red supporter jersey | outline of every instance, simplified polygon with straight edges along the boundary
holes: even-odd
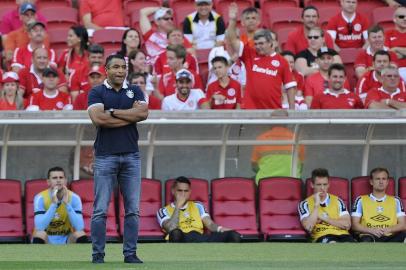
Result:
[[[297,85],[291,71],[288,63],[282,55],[276,53],[266,56],[258,55],[255,50],[247,46],[240,45],[244,48],[240,59],[245,63],[247,74],[247,81],[245,93],[242,103],[245,109],[282,109],[282,93],[283,89],[288,89]]]
[[[369,26],[369,23],[367,18],[357,12],[354,17],[351,21],[347,21],[343,16],[342,12],[340,12],[330,19],[327,26],[328,31],[335,41],[338,47],[343,48],[360,48],[363,46],[364,42],[367,37],[367,30]]]
[[[91,15],[92,23],[102,27],[111,26],[121,27],[124,26],[124,17],[122,4],[123,0],[80,0],[80,14],[81,18],[86,14],[90,13]]]
[[[39,92],[42,88],[43,87],[42,82],[42,76],[35,73],[33,66],[32,64],[30,68],[24,68],[20,70],[18,74],[19,76],[20,83],[19,87],[23,90],[25,91],[23,96],[24,98],[28,98],[34,93],[35,93]],[[60,70],[57,70],[59,75],[59,81],[58,88],[65,86],[66,86],[66,81],[65,77]]]
[[[361,98],[365,98],[369,90],[373,89],[374,88],[379,88],[383,85],[382,84],[378,79],[375,71],[367,71],[363,76],[358,82],[356,88],[356,94],[360,96]],[[400,77],[400,81],[398,87],[402,92],[406,92],[406,89],[404,81]]]
[[[290,51],[296,55],[297,54],[302,51],[306,50],[309,46],[308,41],[305,35],[304,28],[305,27],[301,26],[296,28],[296,30],[289,33],[285,46],[283,49],[287,51]],[[324,37],[326,46],[330,48],[334,49],[334,42],[330,35],[326,32],[325,33]]]
[[[161,108],[161,100],[156,97],[153,95],[149,95],[148,98],[148,109],[151,110],[160,110]]]
[[[390,47],[388,48],[399,47],[406,47],[406,32],[402,33],[395,29],[385,30],[385,46]],[[406,67],[406,58],[402,58],[404,59],[399,59],[397,63],[400,67]]]
[[[90,90],[90,86],[88,82],[89,65],[85,65],[80,68],[81,69],[75,70],[75,72],[70,76],[68,84],[70,91],[77,91],[81,90],[86,91],[86,92]]]
[[[76,98],[73,104],[73,110],[87,110],[88,102],[88,93],[86,92],[81,92]]]
[[[302,91],[303,92],[305,88],[304,76],[300,73],[295,70],[293,70],[292,73],[297,84],[297,89],[298,91]]]
[[[241,86],[239,82],[231,78],[230,79],[229,84],[225,87],[221,86],[218,80],[213,82],[208,85],[206,97],[210,101],[211,109],[236,109],[237,104],[241,104]],[[216,94],[218,95],[222,95],[226,98],[224,101],[215,100],[211,97]]]
[[[328,80],[324,79],[320,72],[317,72],[306,77],[305,83],[304,96],[311,96],[313,97],[322,94],[329,86]],[[350,87],[348,79],[345,80],[344,87],[346,89],[350,89]]]
[[[33,50],[29,43],[26,47],[16,48],[14,51],[11,67],[16,66],[20,68],[24,67],[28,68],[31,66],[32,62],[32,54]],[[52,64],[56,65],[56,55],[54,50],[52,49],[47,49],[48,51],[49,62]],[[45,48],[45,46],[42,47]]]
[[[156,60],[154,65],[154,69],[155,73],[159,75],[167,73],[171,71],[170,68],[167,63],[167,58],[166,51],[162,51],[164,52],[160,53]],[[195,73],[199,73],[197,61],[195,57],[189,53],[188,52],[185,59],[184,68],[195,72]]]
[[[375,88],[370,90],[367,95],[366,98],[365,103],[365,107],[368,108],[373,101],[378,102],[385,99],[390,99],[395,100],[401,102],[406,102],[406,92],[402,92],[399,88],[394,92],[390,93],[386,91],[381,87],[377,88]]]
[[[323,93],[314,97],[311,105],[311,109],[363,109],[363,104],[361,100],[358,96],[351,92],[347,90],[344,91],[344,93],[337,94],[332,92],[327,88]]]
[[[17,110],[17,108],[16,103],[11,103],[11,104],[5,99],[0,99],[0,110]]]
[[[85,53],[81,56],[80,56],[73,52],[71,53],[70,54],[71,50],[65,50],[60,57],[59,61],[58,62],[58,66],[65,74],[69,74],[69,81],[71,81],[71,79],[75,72],[77,72],[81,70],[83,66],[89,66],[88,59],[88,53]],[[69,85],[71,84],[70,82]]]
[[[57,90],[55,94],[51,96],[47,95],[42,89],[41,91],[36,93],[32,95],[29,102],[29,106],[35,105],[34,106],[39,106],[39,110],[63,110],[63,109],[67,110],[72,109],[71,99],[69,94],[62,92]]]
[[[373,65],[373,54],[370,47],[366,48],[368,49],[361,50],[358,54],[354,63],[354,68],[361,67],[366,67],[364,68],[372,67]],[[391,51],[389,53],[391,58],[391,62],[394,62],[398,64],[398,59],[395,53]],[[386,51],[389,49],[386,47],[384,47],[384,50]]]
[[[163,74],[159,81],[159,89],[161,93],[165,96],[168,96],[174,94],[176,89],[176,80],[175,75],[172,71],[167,73]],[[192,85],[192,89],[201,89],[203,92],[205,89],[202,83],[200,76],[194,72],[190,70],[189,71],[193,74],[194,78],[194,84]]]

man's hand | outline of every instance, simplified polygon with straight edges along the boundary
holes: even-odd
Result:
[[[187,201],[187,198],[185,193],[175,193],[174,198],[175,196],[175,207],[179,209],[183,207]]]
[[[369,231],[369,233],[379,238],[383,236],[386,232],[385,229],[381,228],[370,228]]]
[[[224,95],[220,94],[214,94],[212,97],[213,101],[214,99],[214,104],[218,105],[219,104],[223,104],[225,99],[227,98]]]
[[[318,192],[314,194],[315,206],[316,207],[318,207],[319,206],[321,201],[320,196],[321,192]]]
[[[237,3],[233,2],[229,5],[229,19],[232,20],[237,20],[238,14],[238,7]]]
[[[56,203],[55,204],[59,203],[60,200],[58,198],[58,194],[59,190],[55,187],[52,191],[51,198],[52,203]]]
[[[62,189],[63,197],[62,196],[62,201],[64,204],[68,204],[69,200],[68,195],[68,190],[66,186],[65,185]]]

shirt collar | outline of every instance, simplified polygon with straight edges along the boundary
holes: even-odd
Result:
[[[374,54],[373,52],[372,54],[371,46],[368,46],[366,49],[366,53],[371,56],[375,55]],[[387,51],[388,49],[388,47],[384,46],[382,49],[382,50]]]
[[[329,91],[331,90],[327,88],[323,93],[327,95],[331,95],[337,97],[342,94],[344,94],[345,95],[350,93],[350,91],[344,88],[343,90],[344,91],[340,93],[333,91]]]
[[[180,209],[180,210],[184,210],[188,207],[189,201],[187,201],[185,205],[181,208]],[[171,207],[175,208],[175,205],[173,201],[171,204]]]
[[[328,206],[330,202],[330,196],[327,192],[326,199],[325,197],[324,201],[320,202],[320,205]]]
[[[40,75],[35,72],[34,66],[35,65],[31,64],[30,69],[30,73],[32,74],[36,77],[38,84],[41,84],[42,83],[42,79]]]
[[[387,195],[385,193],[385,196],[379,199],[377,198],[371,193],[369,196],[372,200],[380,202],[382,202],[386,200]]]
[[[109,84],[107,79],[105,79],[103,83],[105,87],[109,88],[107,89],[112,89],[113,87]],[[126,89],[130,86],[128,85],[126,80],[124,80],[122,87],[124,89]]]
[[[356,11],[350,19],[348,19],[346,18],[343,12],[341,12],[342,18],[348,23],[349,23],[353,22],[356,16]]]
[[[196,12],[196,14],[193,19],[193,22],[198,23],[200,21],[198,12]],[[213,11],[211,11],[209,15],[208,19],[209,23],[210,21],[214,21]]]
[[[391,97],[392,99],[393,97],[394,96],[400,93],[401,92],[399,88],[395,89],[397,90],[393,92],[389,92],[384,89],[383,86],[379,88],[378,87],[378,91],[384,92],[385,93]]]

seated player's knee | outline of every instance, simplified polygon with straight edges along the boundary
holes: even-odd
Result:
[[[362,242],[375,242],[375,240],[373,236],[371,235],[363,235],[359,237],[359,241]]]
[[[46,232],[44,231],[37,231],[35,232],[34,232],[32,240],[33,245],[34,244],[43,244],[47,243],[47,241],[48,237]]]
[[[184,235],[182,231],[179,229],[176,229],[172,230],[169,234],[169,242],[173,242],[174,243],[179,242],[177,243],[182,242],[183,242]]]

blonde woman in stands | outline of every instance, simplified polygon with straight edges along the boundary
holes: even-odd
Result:
[[[21,92],[18,91],[19,79],[18,75],[16,73],[12,72],[5,72],[2,78],[3,87],[1,92],[0,90],[0,110],[19,110],[23,109],[23,100]]]

